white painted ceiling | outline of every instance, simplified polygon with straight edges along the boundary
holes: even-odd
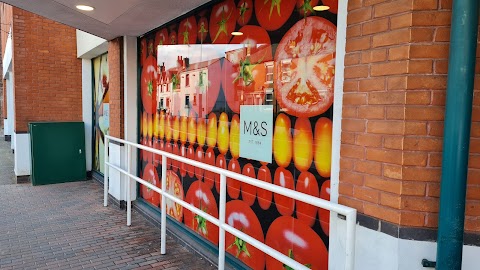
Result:
[[[32,0],[1,0],[3,2],[73,27],[108,40],[124,35],[133,36],[139,36],[184,14],[210,1],[208,0]],[[93,11],[79,11],[75,6],[80,4],[89,5],[95,8]]]

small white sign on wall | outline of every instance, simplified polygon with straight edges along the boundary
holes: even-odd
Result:
[[[272,161],[272,147],[273,125],[273,105],[242,105],[240,108],[240,157],[271,163]]]

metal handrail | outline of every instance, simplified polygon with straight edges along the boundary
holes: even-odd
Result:
[[[273,184],[265,182],[240,174],[160,150],[106,135],[105,138],[105,162],[104,187],[104,206],[108,206],[108,184],[109,168],[112,168],[128,177],[126,185],[127,217],[127,226],[131,226],[131,211],[130,182],[132,179],[139,183],[144,185],[158,193],[162,196],[161,211],[161,254],[166,254],[166,198],[179,204],[183,207],[201,216],[219,227],[219,254],[218,269],[223,270],[225,265],[225,231],[243,240],[258,249],[287,265],[295,269],[308,270],[309,268],[250,236],[225,223],[226,185],[226,177],[297,200],[311,205],[338,213],[346,217],[346,241],[345,254],[346,258],[345,269],[350,270],[354,269],[354,254],[356,214],[356,209],[345,206]],[[162,166],[162,189],[140,178],[135,175],[131,174],[131,146],[162,156],[162,164],[167,164],[167,157],[175,160],[216,173],[220,175],[220,190],[219,217],[218,219],[196,207],[182,200],[171,195],[165,191],[166,183],[167,166]],[[108,149],[110,140],[127,145],[127,171],[107,161],[109,152]]]

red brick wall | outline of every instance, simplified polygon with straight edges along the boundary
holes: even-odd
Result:
[[[4,55],[9,30],[10,32],[10,26],[12,23],[12,7],[8,5],[1,3],[0,4],[0,23],[1,21],[0,27],[1,31],[0,32],[1,41],[2,55],[2,60]],[[3,95],[2,106],[2,112],[1,110],[2,116],[2,126],[3,124],[3,119],[8,117],[7,116],[6,95],[6,88],[5,79],[4,81],[2,77],[3,84],[2,89],[3,87],[2,97]]]
[[[124,107],[123,90],[123,38],[119,37],[109,42],[108,49],[109,80],[110,111],[110,135],[119,138],[124,138],[124,115],[123,111]]]
[[[81,97],[82,93],[81,80],[81,60],[76,58],[76,34],[75,29],[14,7],[13,12],[13,64],[15,95],[15,129],[17,133],[27,131],[29,122],[36,121],[82,121],[82,106]]]
[[[340,195],[339,202],[354,207],[364,214],[404,226],[421,227],[437,227],[443,134],[444,107],[445,103],[451,11],[451,0],[426,0],[422,1],[406,0],[349,0],[345,69],[340,176]],[[480,231],[480,74],[477,67],[472,125],[465,228],[469,231]]]

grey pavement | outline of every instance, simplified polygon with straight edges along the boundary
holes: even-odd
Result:
[[[5,141],[4,136],[4,132],[3,127],[0,127],[0,185],[5,185],[12,184],[16,183],[16,179],[14,173],[14,155],[10,147],[11,143],[10,141]]]
[[[132,226],[126,226],[126,212],[113,204],[103,208],[103,187],[95,180],[40,186],[33,186],[29,184],[12,184],[13,166],[13,155],[9,147],[9,143],[2,140],[0,144],[0,183],[6,183],[0,186],[0,270],[15,269],[177,269],[207,270],[216,268],[212,263],[192,252],[168,235],[167,242],[167,255],[160,255],[160,230],[135,211],[132,212]]]

